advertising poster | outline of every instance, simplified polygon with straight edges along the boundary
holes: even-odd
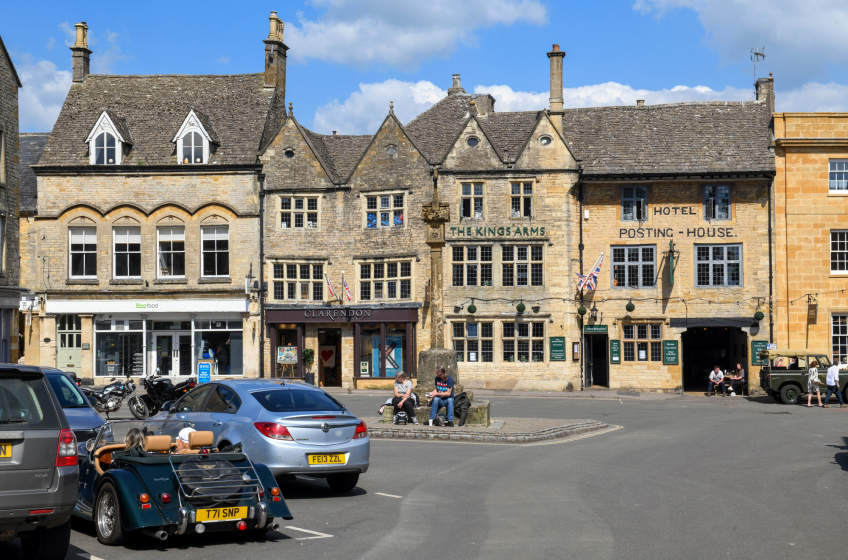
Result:
[[[402,346],[403,336],[386,336],[386,371],[381,373],[380,366],[381,362],[380,357],[380,335],[372,336],[372,358],[374,377],[395,377],[398,372],[402,370],[403,364]]]
[[[335,367],[336,363],[336,346],[321,346],[319,349],[319,355],[320,355],[323,367]]]
[[[277,363],[282,364],[297,364],[297,347],[293,346],[283,346],[277,348]]]

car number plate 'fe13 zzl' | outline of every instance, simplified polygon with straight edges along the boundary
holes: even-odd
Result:
[[[336,464],[345,464],[345,454],[316,454],[308,455],[308,463],[311,465]]]
[[[0,442],[0,458],[10,458],[11,456],[12,444],[9,442]]]
[[[200,523],[220,521],[225,521],[243,519],[247,517],[248,509],[245,505],[241,507],[217,508],[213,509],[203,509],[197,510],[196,517],[196,522]]]

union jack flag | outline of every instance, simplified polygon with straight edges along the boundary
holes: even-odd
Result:
[[[347,283],[346,282],[345,277],[343,272],[342,275],[343,285],[344,291],[348,301],[352,301],[352,295]]]
[[[588,275],[583,275],[577,274],[578,278],[578,284],[577,289],[579,290],[585,288],[589,290],[596,290],[598,278],[603,264],[603,252]]]
[[[326,279],[328,286],[328,290],[330,294],[333,298],[337,298],[334,288],[326,272],[324,272],[324,275]]]

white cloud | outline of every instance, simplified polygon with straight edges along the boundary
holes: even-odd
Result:
[[[230,57],[223,56],[214,60],[216,61],[216,62],[224,64],[228,63],[230,59],[228,58]]]
[[[848,111],[848,86],[831,82],[827,84],[817,83],[808,83],[797,89],[785,92],[776,91],[776,111],[818,112],[841,112]]]
[[[848,3],[843,0],[769,0],[765,2],[753,2],[749,0],[636,0],[633,8],[643,13],[655,12],[660,18],[668,10],[681,8],[694,10],[707,33],[707,41],[720,55],[725,62],[733,64],[748,61],[752,47],[766,47],[767,58],[760,68],[774,71],[778,84],[782,79],[788,87],[798,87],[807,82],[827,76],[829,66],[845,66],[848,56],[848,35],[845,31],[848,20]]]
[[[313,22],[298,12],[298,24],[286,22],[285,39],[291,48],[289,56],[302,62],[311,58],[362,67],[373,64],[390,66],[402,69],[415,69],[421,61],[434,56],[445,57],[455,51],[459,44],[473,45],[475,40],[474,31],[483,28],[520,22],[538,25],[547,23],[547,10],[540,0],[430,0],[422,2],[409,2],[393,0],[312,0],[311,4],[326,11]]]
[[[54,63],[44,60],[33,62],[30,56],[26,55],[21,58],[23,62],[17,65],[17,70],[23,86],[19,91],[19,125],[22,132],[47,132],[51,131],[72,82],[72,72],[58,69]]]

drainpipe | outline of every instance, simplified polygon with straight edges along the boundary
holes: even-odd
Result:
[[[265,174],[258,174],[259,188],[259,225],[260,229],[259,246],[259,266],[260,272],[259,283],[260,329],[259,358],[259,377],[264,378],[264,361],[265,356],[264,352],[265,334],[266,329],[264,312],[265,298],[265,292],[264,287],[265,283],[264,276],[265,269],[264,264],[264,210],[265,192],[264,188],[265,180]]]
[[[769,258],[769,342],[773,344],[773,329],[774,325],[773,318],[773,266],[772,243],[773,222],[772,221],[772,190],[774,187],[774,179],[772,179],[768,193],[768,236]]]
[[[583,181],[582,177],[583,171],[582,164],[578,164],[578,191],[579,213],[578,219],[579,225],[579,263],[580,275],[584,274],[583,265],[583,255],[584,251],[583,236]],[[581,391],[585,390],[585,359],[586,339],[583,330],[583,317],[578,315],[578,322],[580,330],[580,367]],[[583,290],[580,291],[580,305],[583,306]]]

